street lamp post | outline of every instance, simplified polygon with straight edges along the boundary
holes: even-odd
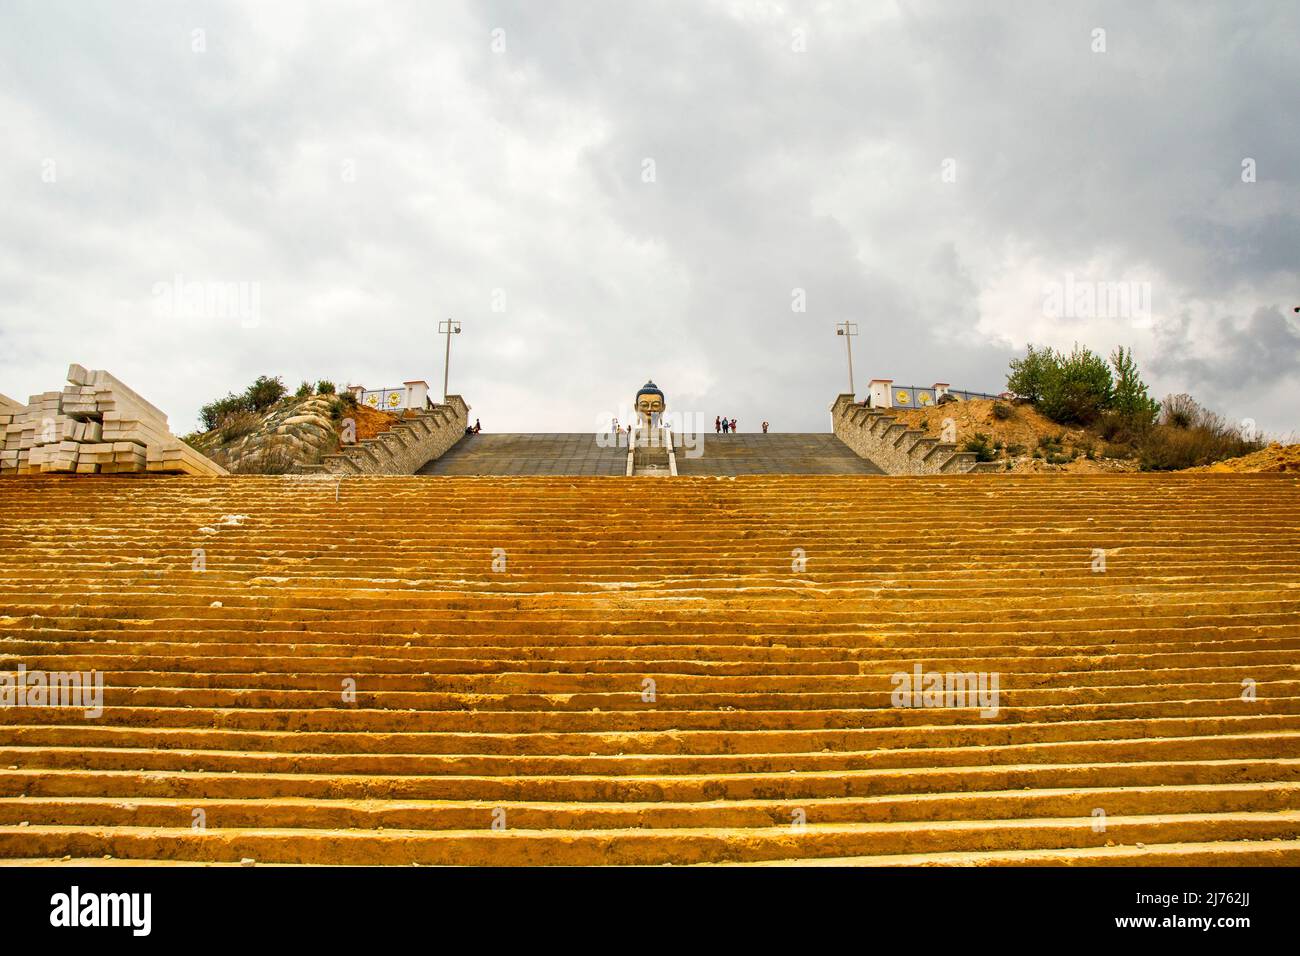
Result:
[[[461,333],[461,324],[459,320],[448,319],[440,322],[438,330],[440,334],[446,334],[446,351],[444,371],[444,404],[446,404],[449,390],[449,368],[451,335]]]
[[[837,335],[845,337],[847,350],[850,394],[855,394],[854,386],[851,345],[851,337],[858,335],[858,324],[846,320],[836,325]]]

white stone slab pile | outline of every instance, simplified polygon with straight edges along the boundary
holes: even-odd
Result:
[[[72,364],[67,375],[69,384],[60,392],[48,392],[32,396],[27,406],[0,404],[0,420],[7,416],[4,447],[0,455],[0,468],[5,473],[68,472],[91,473],[176,472],[195,475],[225,475],[226,470],[189,447],[170,433],[166,415],[109,373]]]
[[[0,393],[0,474],[12,474],[18,471],[19,453],[22,446],[22,434],[25,424],[27,406]]]

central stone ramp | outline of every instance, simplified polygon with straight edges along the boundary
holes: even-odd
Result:
[[[518,434],[481,434],[465,437],[441,457],[426,464],[416,474],[460,476],[531,476],[535,475],[574,476],[625,475],[627,459],[626,437],[618,447],[600,447],[594,433],[522,433]]]
[[[105,675],[102,714],[77,706],[0,706],[0,859],[41,862],[128,861],[342,864],[627,864],[831,861],[876,864],[1300,864],[1300,479],[1285,475],[959,476],[920,477],[735,477],[612,482],[602,478],[165,478],[17,476],[0,493],[0,671]],[[970,706],[898,706],[896,678],[915,673],[1000,675],[996,714]]]
[[[827,433],[785,433],[720,435],[710,433],[700,437],[674,435],[676,461],[679,475],[704,476],[766,475],[878,475],[884,472],[872,462],[860,457],[835,435]],[[574,476],[625,475],[627,459],[626,436],[618,447],[601,447],[593,433],[482,434],[463,438],[450,450],[418,471],[421,475],[494,476],[565,475]],[[696,441],[694,450],[684,443]]]
[[[859,456],[835,435],[827,433],[722,434],[704,435],[702,456],[694,457],[679,445],[677,461],[679,475],[705,476],[758,475],[858,475],[885,474],[876,464]]]

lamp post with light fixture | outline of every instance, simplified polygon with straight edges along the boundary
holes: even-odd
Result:
[[[855,394],[854,385],[851,346],[851,337],[858,335],[858,324],[846,320],[836,325],[837,335],[845,337],[848,360],[849,383],[850,385],[849,394]]]
[[[461,333],[461,324],[459,320],[448,319],[440,322],[438,332],[446,335],[446,351],[444,371],[444,405],[447,401],[449,381],[449,368],[451,335]]]

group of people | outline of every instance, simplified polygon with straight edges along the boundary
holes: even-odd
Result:
[[[736,418],[729,419],[719,415],[715,419],[715,432],[720,433],[734,433],[738,431]],[[761,427],[764,434],[768,433],[769,425],[769,421],[763,421]]]

